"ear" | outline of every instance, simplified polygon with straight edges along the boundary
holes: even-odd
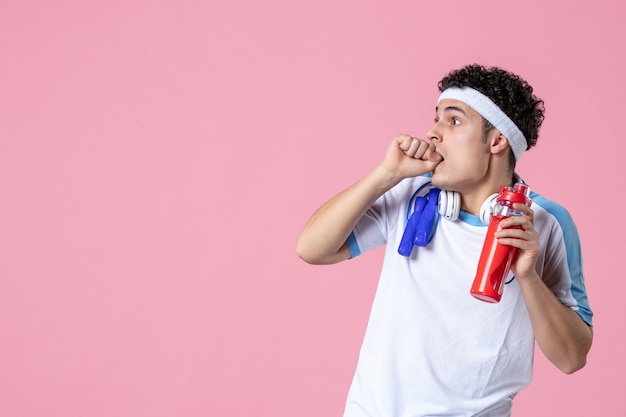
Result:
[[[506,151],[507,148],[510,148],[507,138],[497,129],[493,129],[492,134],[489,139],[490,141],[490,152],[493,154],[500,154]]]

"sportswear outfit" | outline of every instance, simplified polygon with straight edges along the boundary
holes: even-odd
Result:
[[[469,294],[487,230],[478,217],[462,211],[456,222],[440,218],[434,237],[427,247],[415,247],[409,257],[401,256],[397,251],[407,220],[407,208],[415,191],[430,180],[429,175],[406,179],[379,198],[358,223],[348,240],[352,257],[386,244],[385,258],[353,381],[347,398],[344,417],[393,417],[462,416],[501,417],[510,415],[514,395],[531,382],[534,347],[534,337],[527,309],[519,286],[511,272],[500,303],[492,304],[477,300]],[[533,192],[534,225],[540,240],[540,252],[536,265],[538,274],[561,302],[574,310],[591,326],[592,315],[585,292],[580,243],[576,228],[568,212],[562,207]]]

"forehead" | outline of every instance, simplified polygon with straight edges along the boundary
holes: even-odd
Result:
[[[438,104],[435,110],[437,114],[443,114],[446,112],[457,111],[463,113],[469,117],[473,118],[479,115],[474,109],[465,103],[459,100],[453,99],[442,99]]]

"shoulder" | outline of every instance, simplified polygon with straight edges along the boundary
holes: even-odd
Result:
[[[569,212],[564,206],[537,193],[531,193],[532,207],[535,212],[541,215],[550,217],[562,227],[566,228],[571,227],[575,227],[573,218]]]
[[[579,243],[580,239],[576,225],[570,213],[564,206],[537,193],[531,193],[532,203],[531,208],[535,211],[534,220],[535,228],[541,237],[547,238],[551,241],[564,241],[570,253],[576,253],[580,252]]]

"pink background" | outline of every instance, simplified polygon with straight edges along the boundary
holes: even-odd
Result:
[[[514,416],[626,416],[624,375],[626,343],[623,267],[625,226],[616,191],[623,190],[626,10],[620,1],[359,1],[145,0],[87,1],[2,0],[0,12],[0,415],[9,417],[194,416],[341,416],[376,284],[382,251],[333,267],[311,267],[295,258],[295,238],[307,218],[322,202],[356,180],[380,160],[388,142],[397,132],[422,136],[432,122],[437,81],[449,70],[473,62],[502,66],[522,74],[546,102],[547,116],[537,148],[523,156],[518,170],[535,190],[567,206],[578,225],[584,251],[588,293],[595,313],[595,342],[586,368],[571,376],[562,375],[538,353],[534,383],[515,401]]]

